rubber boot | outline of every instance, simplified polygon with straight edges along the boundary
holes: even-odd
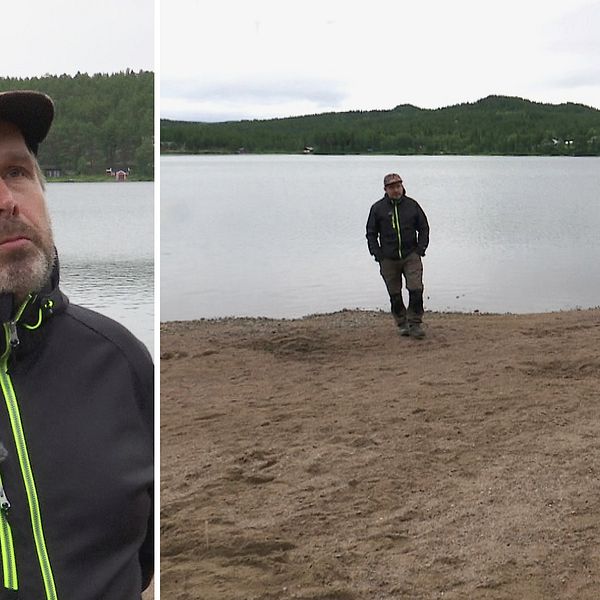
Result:
[[[407,316],[409,323],[409,336],[419,339],[423,338],[426,335],[421,326],[422,321],[422,317],[424,313],[423,302],[423,290],[409,290],[409,303]]]

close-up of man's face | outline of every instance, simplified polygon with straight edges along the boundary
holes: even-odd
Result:
[[[39,291],[50,274],[54,260],[54,246],[52,232],[41,180],[35,158],[28,148],[20,131],[14,124],[0,120],[0,292],[10,292],[15,294],[18,300],[22,300],[30,291]]]
[[[385,186],[385,190],[387,194],[390,198],[397,199],[401,198],[404,193],[403,181],[399,180]]]

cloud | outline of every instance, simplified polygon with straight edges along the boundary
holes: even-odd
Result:
[[[6,25],[0,38],[1,67],[3,76],[39,76],[44,74],[114,72],[130,68],[134,70],[153,69],[154,59],[154,4],[145,0],[106,0],[96,3],[83,2],[75,0],[55,0],[51,2],[39,0],[29,0],[11,8],[10,23]]]
[[[549,26],[543,47],[545,59],[541,68],[539,69],[535,87],[547,89],[547,95],[559,102],[570,101],[586,104],[600,108],[600,38],[597,34],[600,23],[600,2],[594,0],[572,8],[555,18]]]
[[[586,67],[576,69],[553,79],[552,83],[559,87],[573,88],[590,87],[600,88],[600,65],[591,65]]]
[[[274,78],[262,77],[227,79],[204,81],[163,80],[161,84],[161,117],[166,118],[212,121],[219,120],[235,120],[247,118],[269,118],[281,115],[281,107],[285,106],[288,110],[287,114],[308,114],[318,112],[334,111],[341,105],[346,97],[346,93],[342,84],[315,77],[297,77],[283,76]]]
[[[600,56],[600,37],[597,32],[600,25],[600,2],[596,1],[570,10],[553,20],[548,32],[544,49],[553,59],[553,66],[557,69],[565,70],[572,65],[588,65],[593,66],[597,64]]]
[[[492,93],[520,96],[539,101],[563,102],[568,100],[600,107],[596,65],[600,63],[600,0],[547,0],[542,4],[525,0],[506,0],[502,3],[484,3],[473,0],[457,0],[453,3],[425,0],[420,3],[401,3],[391,0],[373,0],[371,10],[337,0],[325,3],[311,0],[288,10],[288,5],[274,0],[259,0],[255,3],[226,0],[211,7],[210,19],[189,10],[189,0],[173,0],[182,11],[167,11],[161,25],[161,110],[164,117],[197,120],[236,120],[246,118],[267,118],[334,111],[388,109],[407,102],[427,109],[478,99]]]
[[[600,2],[594,2],[575,8],[566,14],[556,25],[556,30],[554,40],[556,44],[562,51],[581,55],[593,62],[597,62],[600,52],[600,37],[597,30],[600,25]]]

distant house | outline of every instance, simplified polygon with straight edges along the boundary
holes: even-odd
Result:
[[[46,179],[57,178],[61,177],[62,175],[62,169],[59,167],[54,166],[52,167],[44,167],[43,170],[44,175]]]
[[[127,181],[128,177],[130,174],[130,167],[114,169],[111,167],[110,169],[106,169],[106,174],[115,178],[115,181]]]

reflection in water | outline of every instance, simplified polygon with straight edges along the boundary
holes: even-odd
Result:
[[[115,319],[126,327],[153,352],[154,275],[153,260],[118,261],[100,262],[71,260],[61,262],[61,287],[71,301]]]

